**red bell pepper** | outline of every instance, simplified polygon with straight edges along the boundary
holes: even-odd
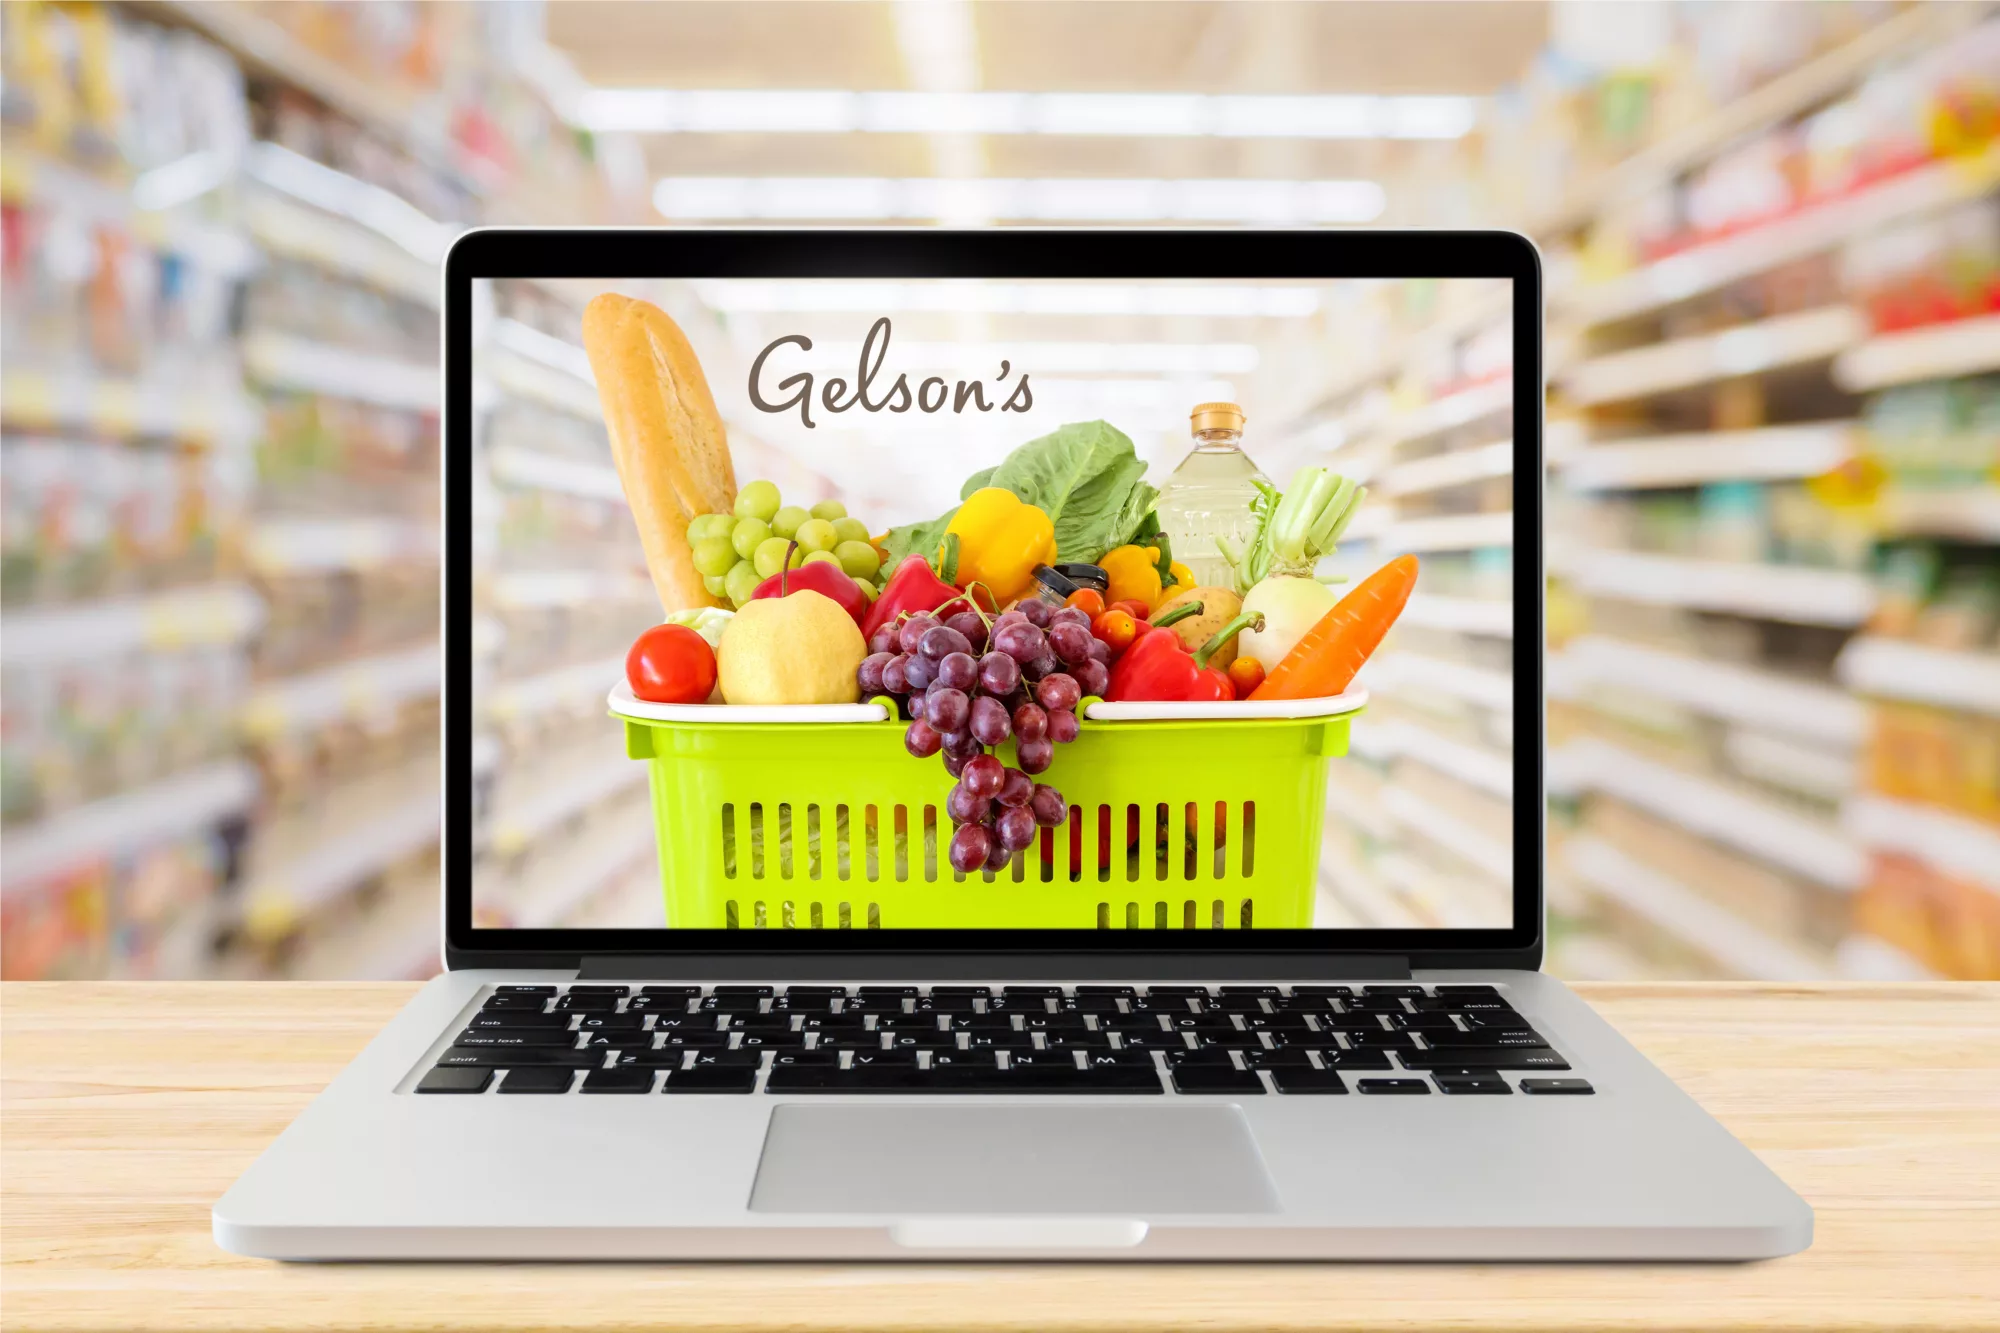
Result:
[[[901,562],[861,621],[864,640],[871,639],[882,626],[897,622],[907,614],[929,612],[941,619],[973,607],[965,593],[953,585],[941,580],[922,554],[910,554]],[[992,609],[989,597],[979,599],[988,611]]]
[[[870,610],[870,604],[858,584],[835,563],[817,560],[794,569],[785,569],[760,583],[753,592],[751,600],[780,597],[803,590],[821,593],[839,604],[860,625]]]
[[[1262,625],[1262,615],[1254,611],[1238,615],[1191,655],[1175,634],[1156,630],[1141,635],[1115,664],[1105,697],[1109,701],[1179,701],[1202,702],[1231,701],[1236,698],[1235,688],[1224,671],[1207,665],[1214,653],[1245,629]]]

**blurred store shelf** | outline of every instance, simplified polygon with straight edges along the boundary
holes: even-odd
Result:
[[[340,721],[361,721],[389,713],[409,699],[437,696],[441,686],[442,662],[439,643],[431,642],[409,649],[340,664],[260,687],[245,704],[244,725],[253,736],[266,737],[318,728]]]
[[[1551,301],[1562,317],[1600,324],[1648,313],[1844,244],[1851,236],[1985,194],[2000,182],[2000,152],[1990,150],[1972,159],[1949,159],[1924,166],[1719,240],[1700,244],[1632,270],[1617,278],[1557,294]]]
[[[1400,622],[1415,627],[1512,639],[1514,628],[1514,608],[1512,602],[1419,593],[1411,596]]]
[[[509,485],[542,489],[586,498],[623,502],[623,490],[615,469],[610,466],[543,452],[515,445],[501,445],[487,451],[487,466],[494,480]]]
[[[9,611],[0,641],[0,660],[10,664],[80,661],[143,650],[164,652],[192,647],[240,643],[255,634],[264,622],[266,606],[251,588],[231,583],[140,596]]]
[[[1990,892],[2000,892],[2000,825],[1936,807],[1874,794],[1859,794],[1848,802],[1843,812],[1844,827],[1855,840],[1873,850],[1899,852],[1984,886]]]
[[[1556,570],[1582,593],[1639,602],[1756,617],[1792,623],[1850,627],[1864,623],[1876,605],[1876,590],[1866,575],[1840,570],[1698,559],[1610,549],[1576,550]]]
[[[363,402],[379,406],[435,413],[439,409],[441,372],[435,363],[418,363],[265,330],[249,335],[243,344],[245,370],[255,379],[277,388]]]
[[[1837,662],[1838,675],[1849,688],[1864,695],[2000,716],[2000,653],[1944,649],[1904,640],[1865,635],[1849,640]]]
[[[1384,550],[1400,552],[1460,551],[1483,547],[1510,547],[1513,543],[1515,521],[1512,512],[1499,512],[1402,519],[1393,522],[1382,531],[1379,540]]]
[[[1688,432],[1589,445],[1564,454],[1558,463],[1564,485],[1581,492],[1684,487],[1719,481],[1765,481],[1809,477],[1828,472],[1851,459],[1856,451],[1856,425],[1851,420],[1726,431]]]
[[[1818,957],[1777,936],[1754,927],[1725,908],[1599,838],[1575,838],[1566,848],[1566,866],[1592,889],[1607,896],[1636,915],[1688,945],[1713,957],[1736,975],[1748,978],[1807,981],[1833,978],[1838,973],[1831,960]]]
[[[620,656],[561,668],[535,676],[495,685],[486,700],[486,712],[492,719],[503,724],[522,721],[548,711],[576,711],[600,704],[611,689],[623,676],[626,658]]]
[[[1858,889],[1866,875],[1865,855],[1838,825],[1813,818],[1758,795],[1746,787],[1684,771],[1602,740],[1586,739],[1571,743],[1583,768],[1588,789],[1610,795],[1686,829],[1762,859],[1834,890]]]
[[[350,518],[274,517],[258,522],[249,535],[246,554],[252,569],[270,575],[378,568],[408,564],[435,565],[439,558],[439,536],[434,528],[402,520],[361,517]]]
[[[1629,350],[1608,353],[1578,362],[1561,375],[1561,388],[1577,404],[1590,405],[1644,397],[1777,368],[1830,359],[1863,339],[1867,328],[1860,313],[1844,304],[1742,324],[1716,333],[1673,339]]]
[[[159,437],[196,442],[228,442],[245,440],[256,428],[256,406],[237,389],[197,388],[182,379],[137,380],[71,371],[52,374],[8,368],[0,382],[0,415],[8,425],[26,429],[63,429],[120,439]]]
[[[1844,352],[1834,363],[1833,378],[1842,388],[1858,393],[1915,382],[1956,377],[2000,370],[2000,314],[1934,324],[1920,328],[1870,337]]]
[[[1598,635],[1585,635],[1567,644],[1563,655],[1573,683],[1634,690],[1716,717],[1805,737],[1833,746],[1857,747],[1865,734],[1867,719],[1864,705],[1831,685]]]
[[[257,795],[257,777],[248,764],[230,760],[183,772],[52,816],[36,824],[12,827],[6,831],[4,864],[0,864],[0,884],[11,890],[90,862],[112,859],[138,851],[168,837],[201,828],[245,811]]]

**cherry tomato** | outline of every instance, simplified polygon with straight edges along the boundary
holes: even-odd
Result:
[[[1108,609],[1124,612],[1129,615],[1136,621],[1148,621],[1151,609],[1145,602],[1134,599],[1126,599],[1112,603]]]
[[[709,697],[716,683],[717,669],[714,653],[702,636],[687,626],[664,624],[647,629],[633,644],[626,658],[627,679],[635,697],[648,702],[682,704],[704,703]]]
[[[1227,674],[1236,691],[1237,699],[1246,699],[1265,679],[1266,671],[1261,662],[1254,657],[1240,656],[1229,665]]]
[[[1139,634],[1139,625],[1132,616],[1122,611],[1113,610],[1099,614],[1092,623],[1092,632],[1110,648],[1114,654],[1122,653]]]
[[[1094,619],[1105,611],[1106,607],[1103,595],[1094,588],[1080,588],[1065,600],[1065,606],[1081,609],[1090,617]]]

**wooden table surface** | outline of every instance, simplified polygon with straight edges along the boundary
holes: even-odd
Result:
[[[2000,985],[1795,986],[1623,985],[1579,987],[1588,999],[1804,1196],[1817,1212],[1816,1246],[1795,1258],[1738,1266],[1125,1265],[283,1265],[225,1254],[209,1238],[209,1205],[411,994],[402,984],[8,984],[0,988],[0,1322],[11,1333],[37,1329],[840,1328],[1169,1329],[1387,1328],[1654,1329],[2000,1328]]]

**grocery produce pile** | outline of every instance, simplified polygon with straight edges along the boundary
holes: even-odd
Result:
[[[736,487],[719,416],[687,342],[663,311],[609,294],[593,301],[583,326],[619,470],[667,617],[638,637],[627,658],[627,679],[635,698],[662,704],[803,705],[885,700],[905,723],[904,746],[917,761],[937,758],[956,781],[947,799],[951,866],[963,873],[1001,868],[1069,814],[1062,793],[1038,779],[1053,767],[1057,747],[1078,738],[1084,700],[1217,704],[1311,699],[1342,694],[1402,610],[1418,575],[1415,557],[1392,559],[1340,599],[1313,575],[1367,493],[1325,468],[1303,468],[1284,493],[1260,483],[1253,538],[1240,547],[1218,544],[1237,577],[1233,587],[1197,586],[1153,512],[1158,495],[1129,439],[1104,421],[1067,424],[970,477],[950,512],[874,536],[836,500],[790,506],[769,480]]]

